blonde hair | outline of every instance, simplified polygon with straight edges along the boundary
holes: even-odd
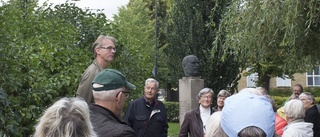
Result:
[[[93,130],[93,127],[90,121],[90,117],[89,110],[87,103],[83,100],[78,98],[63,98],[55,102],[50,108],[46,109],[43,115],[39,120],[39,122],[36,126],[34,137],[74,137],[78,136],[85,137],[95,137],[97,136]]]

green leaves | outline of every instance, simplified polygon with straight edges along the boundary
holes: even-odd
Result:
[[[0,82],[0,104],[5,107],[1,107],[0,120],[1,118],[0,135],[13,136],[30,136],[33,132],[36,121],[44,110],[54,102],[57,98],[74,96],[81,76],[86,67],[91,63],[93,55],[88,50],[91,46],[92,42],[104,31],[109,28],[105,16],[100,14],[92,13],[88,10],[83,10],[77,7],[73,4],[63,4],[53,7],[38,7],[36,3],[32,1],[25,3],[22,1],[12,0],[8,3],[0,7],[0,58],[0,73],[1,77]]]
[[[166,32],[165,32],[168,43],[164,48],[164,52],[166,56],[168,66],[172,79],[176,87],[178,79],[183,77],[182,60],[186,55],[194,55],[198,57],[200,62],[200,69],[201,77],[206,81],[205,86],[209,87],[216,91],[227,88],[236,77],[239,72],[237,63],[233,61],[234,56],[228,54],[223,61],[222,57],[223,50],[220,45],[222,43],[215,43],[218,45],[213,45],[214,40],[216,33],[219,29],[222,13],[225,9],[224,8],[228,3],[228,1],[220,1],[206,0],[202,1],[192,0],[179,0],[174,3],[167,20]],[[215,54],[211,54],[211,50],[215,50]],[[222,39],[225,36],[221,35]],[[233,84],[234,88],[237,85]]]
[[[319,29],[315,30],[308,27],[308,23],[312,22],[313,25],[319,24],[319,20],[317,23],[312,21],[319,19],[314,11],[320,8],[319,3],[312,1],[276,1],[272,0],[268,1],[250,1],[244,2],[241,0],[232,0],[228,9],[225,13],[219,30],[219,34],[216,38],[215,44],[221,43],[225,53],[229,53],[231,51],[236,57],[236,61],[246,62],[241,66],[244,68],[250,67],[261,76],[266,76],[270,77],[279,76],[286,74],[290,75],[298,72],[302,73],[309,69],[312,64],[319,64],[318,55],[318,49],[320,42],[316,40],[319,35]],[[255,65],[261,67],[254,67]]]

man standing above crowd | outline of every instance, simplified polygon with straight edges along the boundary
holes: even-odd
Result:
[[[83,98],[87,103],[91,103],[93,102],[92,91],[92,82],[95,76],[101,71],[107,68],[107,67],[114,59],[115,54],[116,50],[115,47],[116,41],[114,37],[100,35],[97,39],[92,46],[92,51],[94,55],[95,58],[92,63],[85,71],[82,75],[81,79],[76,95]]]
[[[144,96],[140,98],[135,100],[130,103],[125,115],[125,119],[129,126],[131,126],[135,132],[138,137],[167,137],[168,124],[167,117],[166,109],[163,103],[160,101],[156,99],[156,94],[158,93],[159,89],[159,82],[152,78],[148,78],[145,82],[144,92]]]
[[[133,129],[120,119],[125,102],[128,97],[131,90],[136,89],[134,85],[128,82],[124,75],[120,72],[116,70],[110,69],[105,69],[97,74],[93,81],[93,95],[95,103],[90,104],[90,113],[91,111],[90,117],[94,130],[99,137],[135,137],[135,133],[134,133]]]

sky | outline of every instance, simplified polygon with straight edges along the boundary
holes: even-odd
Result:
[[[78,1],[71,1],[76,3],[76,7],[77,6],[81,8],[86,8],[93,9],[93,13],[95,9],[104,9],[103,13],[104,12],[108,19],[112,19],[113,15],[113,14],[117,14],[118,10],[118,7],[123,6],[124,6],[130,1],[128,0],[80,0]],[[66,0],[48,0],[50,3],[57,4],[61,4],[66,2]],[[42,5],[46,0],[39,0],[39,5]],[[9,0],[5,0],[3,1],[7,1]],[[72,0],[68,0],[70,1]]]
[[[113,14],[117,14],[118,10],[118,7],[123,6],[124,6],[130,1],[128,0],[82,0],[78,1],[72,1],[76,3],[76,7],[77,6],[81,8],[86,8],[93,9],[93,13],[95,9],[104,9],[103,13],[104,12],[108,19],[112,19],[113,15]],[[66,0],[49,0],[50,3],[58,4],[65,3]],[[39,4],[43,2],[47,0],[39,0]]]

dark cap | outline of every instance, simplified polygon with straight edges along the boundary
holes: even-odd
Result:
[[[134,85],[127,81],[127,80],[124,75],[120,72],[116,70],[112,69],[107,69],[103,70],[96,75],[92,83],[93,85],[93,90],[96,91],[101,91],[119,89],[117,88],[125,87],[129,89],[130,90],[132,90],[136,88]],[[100,86],[95,86],[97,84]]]

